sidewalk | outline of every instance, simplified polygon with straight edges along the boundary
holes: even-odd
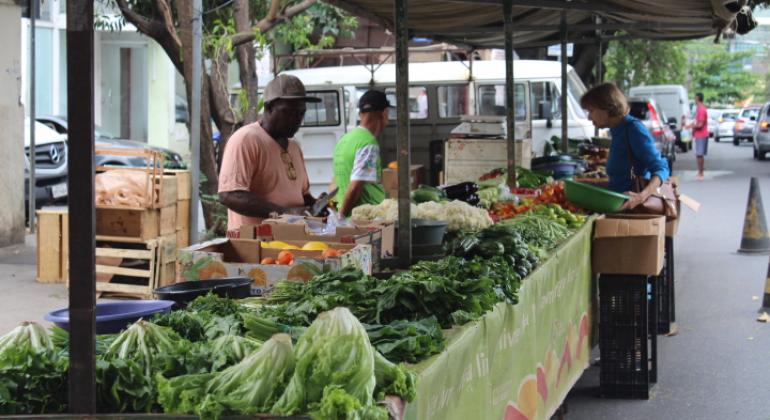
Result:
[[[48,324],[43,318],[51,310],[67,307],[68,303],[68,296],[65,284],[43,284],[36,282],[36,247],[34,235],[27,235],[25,244],[0,248],[0,283],[2,287],[0,298],[0,335],[5,334],[23,321],[33,321]]]

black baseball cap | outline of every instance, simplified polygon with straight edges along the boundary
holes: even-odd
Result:
[[[362,95],[358,104],[359,112],[364,113],[381,111],[389,107],[394,107],[389,102],[384,92],[376,90],[369,90]]]

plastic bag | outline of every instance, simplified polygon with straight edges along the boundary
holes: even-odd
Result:
[[[125,206],[130,207],[145,207],[149,205],[152,195],[152,184],[147,173],[141,171],[127,170],[109,170],[109,171],[95,175],[95,201],[97,205]]]

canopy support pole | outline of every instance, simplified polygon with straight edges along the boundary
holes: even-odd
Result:
[[[198,227],[200,195],[199,196],[200,180],[201,109],[202,49],[202,0],[193,0],[192,5],[192,75],[190,119],[191,123],[191,188],[190,219],[189,240],[192,245],[198,243],[199,236]]]
[[[409,58],[408,42],[409,36],[407,22],[407,0],[394,0],[396,47],[396,102],[397,124],[398,204],[399,213],[398,234],[398,248],[399,264],[402,268],[406,268],[410,265],[412,256],[411,231],[410,173],[411,165],[410,124],[408,88],[409,80],[408,70]]]
[[[513,29],[513,0],[504,0],[503,5],[505,38],[506,82],[505,88],[506,96],[506,119],[508,178],[507,182],[511,189],[516,188],[516,155],[515,132],[515,107],[514,82]]]
[[[29,232],[35,234],[36,230],[36,135],[35,129],[36,115],[36,17],[37,11],[36,4],[36,0],[29,0],[30,38],[29,63],[30,68],[29,85],[29,130],[30,136],[29,153],[28,194],[28,218]]]
[[[66,4],[67,34],[67,95],[69,118],[68,197],[69,225],[69,252],[70,274],[69,303],[70,323],[69,342],[70,362],[68,383],[70,412],[74,414],[94,414],[96,409],[95,352],[95,219],[94,176],[95,169],[94,156],[94,2],[90,0],[68,0]]]
[[[567,35],[566,10],[562,10],[561,13],[560,25],[561,45],[560,51],[561,57],[561,94],[560,98],[561,118],[561,145],[562,153],[567,154],[568,152],[568,117],[567,113],[568,95],[567,72],[568,57],[567,52]]]

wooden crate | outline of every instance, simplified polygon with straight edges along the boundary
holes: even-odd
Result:
[[[100,148],[96,148],[95,153],[100,155],[117,156],[126,156],[144,159],[147,163],[145,167],[124,167],[100,166],[96,168],[97,172],[103,172],[119,170],[124,171],[139,171],[147,174],[147,186],[146,190],[150,192],[150,197],[146,198],[145,204],[139,207],[113,206],[100,206],[103,208],[132,208],[139,209],[143,208],[158,209],[174,204],[178,201],[178,193],[177,184],[178,176],[174,174],[164,174],[164,158],[162,153],[149,149]]]
[[[37,281],[43,283],[65,283],[69,276],[69,242],[68,212],[66,208],[45,208],[37,211],[38,228],[37,233]]]
[[[96,210],[96,231],[98,240],[130,241],[136,243],[145,242],[163,235],[176,233],[176,217],[177,213],[176,204],[159,209],[141,209],[106,207],[98,206]]]
[[[192,182],[191,174],[189,170],[168,170],[168,168],[165,172],[166,175],[171,175],[176,177],[177,191],[177,200],[191,200]]]
[[[190,245],[189,242],[189,236],[190,232],[189,229],[181,229],[177,231],[176,235],[177,239],[177,245],[178,249],[186,248]]]
[[[158,240],[150,240],[146,245],[145,249],[125,248],[120,247],[120,243],[101,244],[96,249],[96,258],[112,258],[117,259],[117,265],[96,264],[96,270],[97,276],[102,275],[108,276],[108,282],[101,281],[96,283],[96,291],[117,293],[123,295],[129,295],[141,298],[152,298],[152,290],[157,286],[158,252]],[[142,264],[142,268],[129,268],[122,266],[127,262],[138,262]]]
[[[96,292],[145,299],[153,298],[153,289],[161,286],[171,284],[176,280],[176,235],[172,234],[151,240],[141,245],[129,242],[99,241],[99,245],[96,249],[96,257],[102,260],[112,260],[109,264],[96,264],[96,275],[107,281],[99,281],[96,285]],[[136,265],[142,268],[136,268],[126,267],[126,265]]]
[[[190,200],[181,200],[176,203],[177,214],[176,212],[176,230],[180,230],[189,229],[190,223]]]

